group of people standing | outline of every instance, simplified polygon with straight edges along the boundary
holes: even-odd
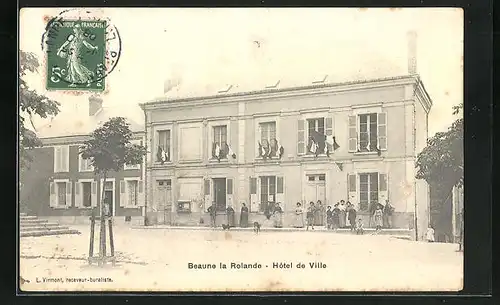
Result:
[[[308,231],[310,226],[313,231],[315,226],[326,226],[327,229],[336,230],[340,228],[348,228],[359,233],[363,227],[363,223],[361,218],[357,218],[358,214],[354,206],[351,202],[342,200],[336,203],[333,207],[329,206],[325,207],[319,199],[316,203],[311,201],[305,210],[306,214],[305,224],[304,221],[304,210],[301,203],[297,201],[292,222],[292,227],[299,228],[305,227]],[[387,199],[385,205],[378,203],[374,203],[369,207],[370,221],[369,227],[374,226],[378,232],[383,228],[392,228],[392,216],[394,209]],[[268,219],[272,219],[274,228],[283,228],[283,210],[279,203],[274,203],[272,209],[265,213]],[[249,210],[245,203],[241,205],[239,227],[249,227]],[[235,211],[231,206],[226,207],[227,223],[229,227],[236,227]],[[216,227],[216,206],[214,202],[207,210],[211,217],[211,226]]]

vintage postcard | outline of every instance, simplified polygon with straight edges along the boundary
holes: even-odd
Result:
[[[96,8],[22,8],[19,21],[19,124],[19,287],[23,292],[46,291],[274,292],[327,291],[459,291],[463,288],[463,10],[455,8],[293,8],[252,9]]]

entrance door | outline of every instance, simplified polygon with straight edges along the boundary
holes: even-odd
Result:
[[[113,215],[113,208],[114,210],[113,203],[114,193],[113,186],[113,182],[111,181],[107,181],[104,188],[104,201],[103,199],[104,209],[106,215],[111,216]],[[101,212],[102,214],[102,210],[101,208]]]
[[[172,208],[171,185],[171,179],[165,180],[157,180],[156,191],[157,194],[156,199],[156,204],[158,211],[157,220],[159,224],[172,224]]]
[[[316,204],[318,200],[322,200],[321,201],[325,207],[326,201],[325,203],[326,198],[325,191],[326,193],[325,174],[316,174],[314,175],[308,175],[307,180],[305,193],[306,197],[306,208],[309,207],[309,203],[312,201]],[[323,220],[324,214],[320,213],[317,218],[315,215],[315,225],[323,225]]]
[[[213,178],[214,192],[214,200],[216,204],[217,210],[218,211],[225,211],[226,209],[226,179],[224,178]]]

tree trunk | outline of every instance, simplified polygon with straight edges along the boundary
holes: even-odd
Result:
[[[100,205],[100,238],[100,242],[99,255],[102,263],[104,262],[104,258],[106,255],[106,234],[105,213],[105,207],[104,203],[105,193],[105,188],[107,176],[106,170],[103,174],[103,183],[101,187],[102,189],[102,193]]]

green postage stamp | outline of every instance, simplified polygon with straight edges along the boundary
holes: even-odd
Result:
[[[120,38],[117,30],[109,21],[96,18],[65,18],[61,15],[48,22],[44,36],[44,47],[47,55],[46,60],[46,89],[51,90],[103,91],[105,87],[106,76],[111,72],[118,61],[120,53]]]

